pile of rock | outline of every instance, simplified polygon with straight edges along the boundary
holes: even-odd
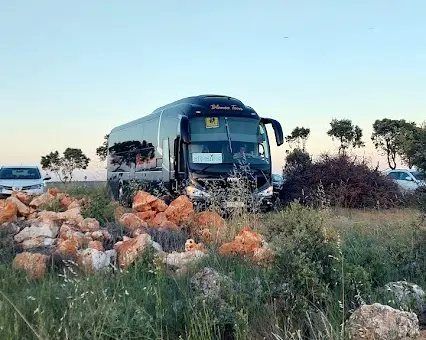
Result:
[[[134,197],[132,207],[133,212],[123,214],[120,218],[120,223],[129,231],[137,233],[144,232],[148,227],[155,228],[165,228],[174,230],[178,230],[182,224],[191,220],[195,214],[192,202],[185,196],[180,196],[168,206],[164,201],[144,191],[138,191]]]
[[[195,213],[192,203],[186,196],[180,196],[168,205],[162,200],[146,192],[138,191],[133,199],[132,212],[127,212],[119,206],[116,210],[115,216],[128,235],[115,241],[107,228],[101,228],[100,223],[94,218],[83,218],[82,213],[89,203],[83,199],[78,200],[54,188],[41,195],[33,197],[21,192],[15,192],[7,200],[0,200],[0,226],[7,225],[9,230],[14,230],[13,235],[15,247],[20,253],[15,256],[13,268],[26,270],[31,278],[41,278],[47,273],[49,261],[53,259],[65,259],[77,264],[83,271],[90,272],[107,268],[120,268],[124,270],[137,260],[147,247],[153,247],[164,264],[175,267],[181,272],[185,272],[187,265],[208,255],[203,244],[222,242],[227,236],[224,219],[214,212]],[[225,255],[236,254],[251,258],[258,263],[267,263],[272,257],[273,253],[265,244],[263,238],[249,228],[244,228],[232,242],[222,245],[219,249],[219,253]],[[188,227],[192,236],[201,240],[198,244],[191,238],[186,240],[184,252],[172,251],[168,253],[164,252],[159,244],[153,241],[147,231],[155,229],[173,232],[181,230],[184,226]],[[55,203],[60,212],[45,210]]]

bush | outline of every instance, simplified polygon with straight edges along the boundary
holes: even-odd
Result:
[[[271,280],[275,286],[275,295],[280,304],[282,317],[287,320],[291,319],[292,326],[309,332],[309,325],[307,324],[306,313],[326,312],[328,320],[335,320],[337,325],[342,314],[347,316],[349,309],[359,306],[360,302],[358,296],[369,296],[371,292],[370,278],[368,273],[360,266],[355,263],[347,262],[344,256],[339,235],[335,230],[325,224],[330,218],[327,211],[314,210],[293,202],[290,207],[265,220],[263,233],[268,237],[272,245],[276,250],[276,260],[271,272]],[[345,309],[341,310],[339,302],[344,303]],[[306,333],[308,339],[315,335]]]
[[[302,203],[312,206],[320,206],[326,203],[332,206],[348,208],[386,208],[395,207],[402,204],[401,196],[397,185],[389,179],[382,175],[378,170],[369,168],[366,163],[347,156],[331,156],[325,155],[315,162],[311,162],[305,157],[291,155],[291,164],[284,169],[284,173],[286,180],[280,193],[280,198],[286,205],[296,199]],[[302,164],[298,163],[303,160]]]

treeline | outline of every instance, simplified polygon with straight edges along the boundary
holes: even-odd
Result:
[[[314,161],[306,149],[306,144],[311,132],[309,128],[297,127],[285,138],[291,148],[287,153],[285,165],[283,171],[286,180],[279,196],[283,203],[288,203],[296,199],[311,206],[328,205],[355,208],[378,207],[386,208],[398,206],[407,202],[394,182],[382,175],[378,168],[373,168],[364,160],[350,155],[350,150],[364,147],[363,133],[361,128],[348,119],[337,120],[333,119],[326,134],[339,143],[337,155],[321,155],[319,159]],[[419,126],[403,119],[395,120],[385,118],[374,122],[371,138],[377,151],[386,156],[390,168],[395,170],[397,163],[397,157],[410,168],[415,167],[420,171],[426,171],[426,124]],[[419,203],[424,204],[424,194],[422,194]]]

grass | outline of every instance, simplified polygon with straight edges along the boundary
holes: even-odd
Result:
[[[258,267],[240,258],[221,258],[212,247],[207,257],[193,267],[187,275],[177,276],[166,268],[156,266],[153,253],[149,252],[126,272],[99,272],[90,276],[50,271],[46,277],[38,281],[28,280],[23,273],[11,270],[12,249],[11,240],[6,231],[2,231],[0,242],[0,339],[249,339],[346,339],[344,322],[353,310],[363,301],[367,303],[378,302],[388,304],[387,298],[383,293],[383,287],[388,281],[407,280],[426,288],[426,224],[420,213],[413,210],[380,211],[329,209],[315,210],[295,204],[278,212],[252,216],[235,216],[231,218],[229,238],[245,224],[254,225],[276,251],[276,261],[271,268]],[[115,221],[114,214],[115,205],[111,203],[104,188],[73,188],[68,192],[77,198],[86,197],[92,204],[83,214],[98,219],[102,225]],[[229,284],[221,288],[219,298],[203,297],[192,288],[191,277],[206,266],[230,278]]]

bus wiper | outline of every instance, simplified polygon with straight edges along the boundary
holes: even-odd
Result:
[[[202,173],[206,172],[204,171],[211,167],[217,165],[233,165],[236,163],[228,162],[226,163],[215,163],[207,165],[207,166],[200,170],[201,174]]]
[[[226,129],[229,145],[230,150],[231,154],[233,154],[232,147],[232,143],[231,139],[230,134],[228,123],[228,120],[226,116],[225,118],[225,123]]]

